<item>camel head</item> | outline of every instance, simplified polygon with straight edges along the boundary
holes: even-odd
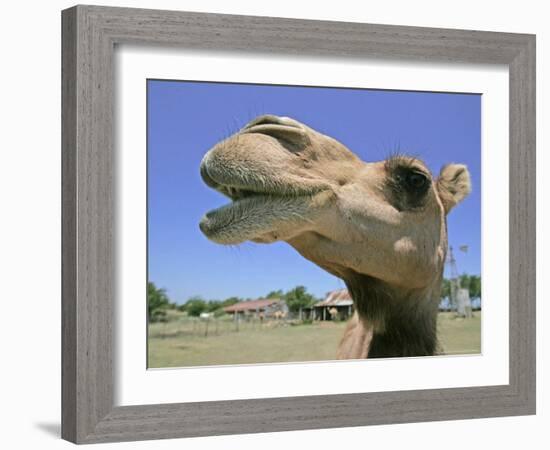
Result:
[[[200,222],[201,231],[212,241],[222,244],[238,244],[248,240],[259,243],[285,241],[305,257],[329,272],[345,280],[358,275],[365,275],[392,285],[410,288],[422,288],[441,276],[447,245],[446,214],[470,192],[470,178],[467,168],[460,164],[451,164],[442,168],[439,176],[434,177],[420,159],[398,155],[382,161],[364,162],[338,141],[290,118],[265,115],[257,118],[233,135],[217,144],[205,155],[201,165],[201,176],[206,184],[229,198],[231,203],[207,213]]]

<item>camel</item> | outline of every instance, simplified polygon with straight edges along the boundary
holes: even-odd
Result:
[[[471,190],[470,174],[464,164],[447,164],[435,178],[420,159],[401,154],[393,155],[383,161],[365,162],[338,141],[288,117],[263,114],[208,151],[201,162],[200,173],[205,184],[230,198],[230,203],[205,214],[198,225],[208,239],[219,244],[232,245],[250,241],[258,243],[286,242],[307,259],[344,281],[354,302],[355,312],[348,323],[336,354],[337,359],[415,356],[431,356],[439,353],[436,324],[442,277],[447,248],[446,216]]]

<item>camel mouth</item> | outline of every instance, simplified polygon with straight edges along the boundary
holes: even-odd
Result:
[[[243,127],[239,132],[218,144],[205,154],[200,166],[200,174],[205,184],[230,199],[230,203],[206,213],[201,220],[199,226],[205,236],[216,243],[233,244],[251,240],[258,242],[273,242],[289,235],[288,227],[292,224],[303,223],[313,196],[330,187],[327,183],[312,177],[305,177],[301,174],[280,170],[281,165],[271,164],[269,159],[262,159],[262,155],[257,153],[258,142],[270,149],[276,149],[277,155],[271,162],[295,158],[295,153],[301,150],[309,140],[306,127],[291,118],[265,115],[257,118]]]
[[[240,244],[248,240],[260,243],[268,243],[283,240],[298,230],[299,226],[306,218],[310,207],[311,199],[310,195],[294,196],[281,196],[256,193],[250,194],[248,193],[241,197],[235,197],[230,203],[209,211],[200,220],[199,227],[203,234],[210,240],[219,244],[230,245]]]
[[[250,189],[246,189],[232,186],[228,185],[218,184],[214,189],[230,199],[234,203],[244,199],[256,196],[267,195],[264,193]]]
[[[230,242],[224,236],[229,228],[235,228],[252,217],[247,212],[260,205],[269,202],[269,196],[258,194],[253,194],[245,197],[234,197],[231,202],[222,206],[209,211],[202,217],[199,223],[199,227],[204,235],[215,242],[222,243],[240,243],[238,242]]]
[[[251,202],[268,201],[273,198],[284,197],[292,197],[290,196],[279,195],[275,193],[269,193],[257,191],[250,189],[239,188],[228,185],[222,185],[220,184],[214,189],[230,199],[230,203],[214,209],[206,213],[204,217],[212,217],[222,211],[226,212],[230,208],[244,207],[246,204]]]
[[[215,242],[225,244],[236,244],[248,240],[258,239],[264,241],[259,236],[275,230],[275,222],[281,222],[285,211],[292,211],[294,203],[302,197],[309,197],[311,194],[294,194],[260,191],[253,188],[245,188],[216,183],[210,178],[206,184],[230,199],[230,203],[209,211],[200,219],[199,228],[206,237]]]
[[[256,242],[273,242],[283,238],[288,232],[280,231],[299,223],[307,215],[312,197],[319,191],[309,190],[299,190],[290,186],[268,186],[250,178],[245,186],[242,179],[236,173],[234,177],[226,170],[224,174],[224,179],[233,179],[233,183],[217,181],[209,170],[208,159],[208,154],[201,165],[201,175],[205,184],[229,198],[231,202],[220,207],[209,211],[202,217],[199,223],[199,227],[203,234],[210,240],[220,244],[239,244],[247,240],[252,240]]]
[[[242,177],[242,174],[227,167],[217,168],[213,171],[210,162],[208,152],[200,166],[200,174],[202,179],[206,185],[222,194],[230,199],[234,202],[254,196],[283,196],[288,195],[281,186],[277,189],[269,188],[262,183],[249,176]]]

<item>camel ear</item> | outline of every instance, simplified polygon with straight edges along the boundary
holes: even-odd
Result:
[[[450,164],[443,167],[437,180],[436,184],[440,199],[445,209],[445,213],[448,214],[451,209],[465,198],[471,191],[471,183],[469,171],[465,165],[461,164]]]

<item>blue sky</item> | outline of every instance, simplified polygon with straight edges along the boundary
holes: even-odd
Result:
[[[464,244],[469,246],[469,253],[455,252],[459,273],[480,274],[481,260],[481,95],[351,89],[148,80],[148,266],[149,280],[166,289],[171,300],[180,303],[195,295],[200,295],[207,299],[222,299],[232,296],[258,298],[275,289],[287,290],[297,285],[304,285],[317,296],[323,296],[328,291],[344,287],[344,283],[303,258],[284,242],[267,245],[249,243],[228,247],[210,243],[197,228],[201,216],[207,211],[227,203],[227,199],[204,185],[199,176],[199,164],[205,152],[219,141],[237,130],[256,115],[267,113],[292,117],[340,141],[366,161],[382,160],[396,149],[422,158],[435,175],[445,163],[458,162],[467,164],[472,175],[473,193],[448,215],[449,241],[455,248]]]

